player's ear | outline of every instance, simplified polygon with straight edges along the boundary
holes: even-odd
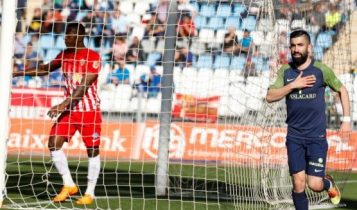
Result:
[[[312,48],[313,50],[312,45],[311,42],[308,46],[308,55],[312,56],[313,53]]]

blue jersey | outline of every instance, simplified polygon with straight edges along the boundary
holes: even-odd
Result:
[[[303,77],[311,75],[315,75],[316,81],[312,88],[295,89],[289,93],[286,97],[287,112],[288,136],[296,137],[319,138],[325,138],[326,134],[326,130],[325,97],[324,98],[325,91],[325,87],[328,86],[337,92],[342,86],[342,84],[331,69],[325,65],[317,61],[312,60],[310,66],[303,70]],[[294,81],[301,71],[294,67],[294,65],[290,63],[281,67],[278,71],[278,76],[275,82],[268,88],[280,88]]]

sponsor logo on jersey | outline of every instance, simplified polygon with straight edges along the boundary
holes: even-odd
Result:
[[[100,65],[100,62],[98,61],[94,61],[92,65],[94,69],[98,69]]]
[[[80,61],[80,65],[83,66],[84,66],[86,62],[85,59],[81,59]]]
[[[316,93],[311,93],[303,94],[305,93],[300,93],[300,92],[299,90],[299,94],[290,94],[289,97],[290,99],[295,100],[310,99],[315,99],[316,97]]]

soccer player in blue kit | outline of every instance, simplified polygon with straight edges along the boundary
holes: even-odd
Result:
[[[310,56],[312,53],[312,47],[309,34],[303,30],[295,30],[290,35],[290,48],[292,60],[289,64],[283,65],[278,71],[278,75],[276,81],[269,87],[266,98],[267,102],[271,103],[286,98],[287,112],[287,117],[286,122],[288,126],[287,132],[286,143],[288,159],[289,171],[292,177],[293,185],[292,197],[296,210],[308,210],[308,201],[305,191],[306,181],[309,188],[316,192],[327,191],[332,203],[336,205],[340,202],[341,198],[340,192],[333,180],[331,176],[325,174],[326,160],[328,145],[326,138],[326,119],[325,110],[326,106],[324,101],[325,87],[327,86],[338,93],[340,97],[343,109],[343,116],[340,130],[343,134],[347,134],[351,131],[349,99],[347,90],[329,67],[315,60]]]

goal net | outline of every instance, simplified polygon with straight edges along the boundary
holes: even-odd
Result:
[[[95,191],[94,203],[85,206],[76,204],[75,200],[84,195],[87,186],[88,166],[87,151],[79,131],[63,147],[68,160],[72,178],[79,187],[79,193],[60,203],[53,203],[52,198],[58,194],[63,184],[62,179],[52,161],[47,147],[50,130],[55,121],[46,116],[49,109],[65,100],[66,79],[70,77],[59,69],[46,76],[18,77],[12,79],[10,111],[10,132],[8,136],[6,157],[4,207],[10,209],[80,209],[84,208],[109,209],[293,209],[291,196],[292,184],[288,169],[285,145],[286,129],[286,110],[284,101],[271,104],[265,103],[265,97],[269,84],[275,80],[277,69],[290,60],[289,35],[294,29],[303,28],[311,34],[314,59],[319,60],[331,67],[349,91],[351,103],[353,132],[347,136],[338,132],[341,119],[341,103],[332,90],[327,89],[325,98],[327,106],[326,112],[328,127],[327,137],[329,144],[327,172],[333,175],[342,191],[347,182],[350,171],[357,168],[355,160],[357,111],[356,59],[351,48],[352,27],[357,23],[354,1],[345,0],[339,1],[279,0],[196,1],[140,0],[27,0],[26,4],[19,1],[16,12],[16,31],[14,35],[14,54],[12,62],[14,72],[37,67],[41,64],[51,62],[66,47],[64,30],[69,22],[81,22],[86,29],[85,46],[101,54],[101,70],[98,76],[98,92],[103,121],[101,125],[100,146],[101,168]],[[332,208],[326,192],[317,193],[307,190],[310,208]],[[80,80],[80,76],[71,75],[71,80]],[[2,22],[9,20],[2,16]]]

